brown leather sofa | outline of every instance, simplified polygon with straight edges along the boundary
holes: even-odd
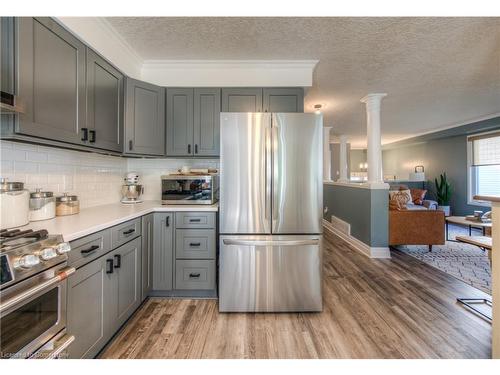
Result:
[[[445,217],[443,211],[433,210],[389,210],[389,245],[429,245],[429,251],[432,251],[432,245],[445,245]]]

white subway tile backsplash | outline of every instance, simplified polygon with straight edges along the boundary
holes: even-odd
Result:
[[[52,191],[57,195],[67,192],[78,195],[82,208],[118,202],[121,198],[121,186],[123,182],[124,175],[129,171],[137,172],[140,176],[140,183],[144,185],[145,193],[142,199],[149,200],[161,200],[161,175],[175,172],[184,165],[193,168],[219,168],[219,159],[143,159],[109,156],[84,152],[58,149],[46,146],[40,146],[1,140],[0,145],[0,177],[4,177],[12,181],[24,182],[27,189],[34,191],[37,187],[47,191]]]

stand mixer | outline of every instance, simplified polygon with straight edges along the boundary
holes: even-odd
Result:
[[[121,191],[122,195],[121,202],[127,204],[131,204],[143,202],[140,197],[144,192],[144,187],[138,183],[139,179],[139,175],[134,172],[130,172],[126,174],[124,179],[125,183],[122,187]]]

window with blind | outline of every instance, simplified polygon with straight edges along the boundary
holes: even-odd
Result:
[[[500,195],[500,132],[495,132],[468,137],[470,154],[469,155],[470,166],[469,177],[469,185],[470,201],[473,201],[473,196],[478,195]]]

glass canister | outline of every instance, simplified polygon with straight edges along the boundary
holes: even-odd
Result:
[[[78,196],[74,195],[68,195],[68,193],[64,193],[63,196],[56,197],[56,216],[63,216],[77,214],[80,212],[80,203],[78,199]]]
[[[56,200],[52,192],[42,192],[41,189],[36,189],[36,191],[30,194],[30,201],[29,205],[30,209],[30,221],[37,221],[51,219],[56,216]]]
[[[20,182],[9,182],[5,179],[1,178],[0,181],[0,229],[8,229],[29,224],[29,199],[30,195],[28,190],[24,189],[24,183]]]

